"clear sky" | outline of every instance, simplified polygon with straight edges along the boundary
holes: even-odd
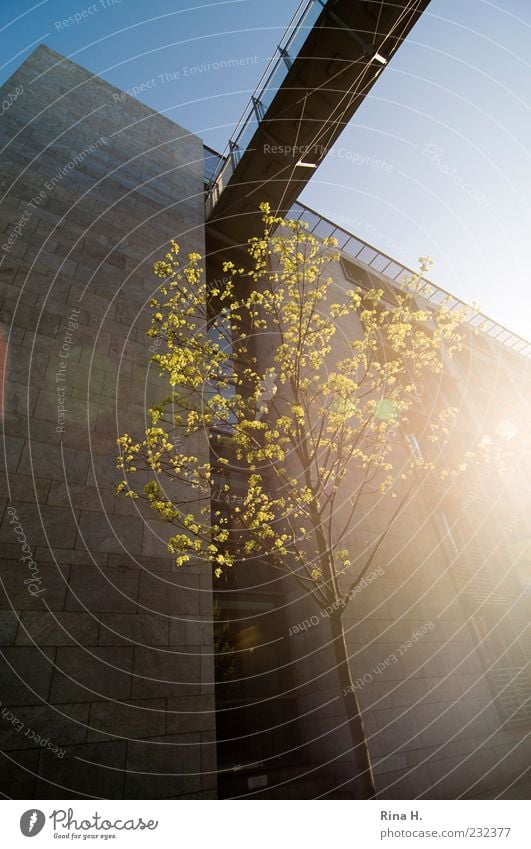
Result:
[[[484,311],[519,334],[531,339],[531,247],[530,88],[531,1],[527,0],[432,0],[428,10],[383,74],[329,156],[314,175],[301,200],[408,265],[416,265],[417,256],[428,254],[436,261],[431,278],[465,300],[477,302]],[[0,7],[0,82],[4,81],[41,41],[123,89],[141,88],[136,97],[202,137],[209,145],[222,150],[295,9],[299,0],[227,0],[223,3],[188,0],[41,0],[2,0]],[[241,60],[237,66],[216,71],[208,66],[229,59]],[[86,10],[79,23],[67,19]]]

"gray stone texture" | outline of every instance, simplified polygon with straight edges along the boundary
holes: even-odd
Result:
[[[45,733],[66,752],[61,759],[4,722],[0,730],[3,794],[21,798],[132,798],[153,794],[172,798],[212,792],[212,774],[201,776],[203,733],[212,729],[213,695],[202,692],[201,650],[212,652],[210,593],[200,592],[200,579],[211,580],[208,565],[176,571],[162,541],[168,529],[137,505],[116,496],[116,437],[125,431],[141,435],[148,406],[166,393],[155,369],[149,367],[149,300],[159,285],[151,267],[175,237],[184,256],[192,250],[204,254],[203,151],[200,139],[74,64],[41,45],[2,88],[2,97],[21,84],[25,91],[3,116],[0,134],[5,160],[1,183],[0,244],[8,244],[0,271],[0,338],[8,341],[1,482],[7,500],[1,503],[0,540],[3,555],[0,636],[2,646],[1,699],[26,726]],[[24,542],[39,571],[41,595],[31,595],[24,581],[33,574],[21,557]],[[193,719],[189,726],[175,719],[174,701],[184,700]],[[206,459],[205,442],[193,448]],[[194,717],[211,716],[205,725]]]

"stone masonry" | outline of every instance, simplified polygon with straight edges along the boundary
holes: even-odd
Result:
[[[2,653],[0,700],[1,793],[13,798],[203,798],[215,795],[214,695],[212,654],[210,568],[205,564],[178,570],[168,556],[164,542],[168,530],[130,500],[115,496],[117,436],[125,431],[141,435],[148,406],[166,393],[153,366],[149,366],[148,301],[158,285],[151,268],[174,237],[184,252],[204,252],[203,205],[203,152],[201,140],[43,45],[34,52],[2,88],[1,100],[18,91],[2,120],[1,134],[4,162],[0,211],[1,279],[0,353],[5,366],[0,543],[2,550],[0,634]],[[196,444],[193,451],[206,458],[207,444]]]

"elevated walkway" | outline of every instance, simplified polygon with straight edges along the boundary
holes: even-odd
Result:
[[[305,0],[300,5],[248,105],[211,179],[206,199],[207,245],[208,252],[215,252],[230,244],[244,243],[259,227],[258,204],[267,200],[274,211],[285,213],[290,209],[316,168],[337,139],[428,4],[428,0]]]

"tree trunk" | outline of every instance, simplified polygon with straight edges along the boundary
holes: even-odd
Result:
[[[346,713],[353,746],[353,753],[357,770],[357,784],[362,798],[367,799],[375,795],[376,791],[372,769],[371,761],[365,733],[363,720],[353,684],[341,615],[337,614],[330,617],[336,663],[342,699]]]

